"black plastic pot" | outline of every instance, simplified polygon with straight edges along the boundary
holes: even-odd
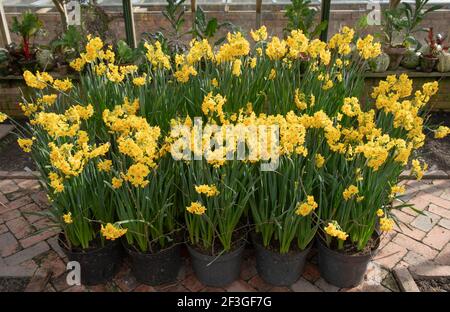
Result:
[[[361,255],[348,255],[329,249],[320,238],[317,239],[319,271],[322,277],[329,283],[341,288],[355,287],[361,283],[367,270],[367,266],[379,244],[379,235],[376,234],[377,243],[375,248],[369,254]]]
[[[170,247],[155,253],[142,253],[134,250],[124,241],[124,246],[126,251],[132,260],[131,270],[137,281],[149,285],[158,285],[173,282],[177,279],[178,274],[182,264],[181,254],[180,256],[181,244],[175,244]]]
[[[228,253],[225,253],[219,256],[212,256],[203,254],[196,250],[191,245],[187,245],[190,256],[191,256],[193,269],[196,276],[204,285],[216,287],[223,287],[229,285],[239,277],[243,253],[245,246],[244,241],[238,248]]]
[[[60,245],[67,256],[69,261],[75,261],[79,262],[81,271],[81,283],[84,285],[96,285],[110,281],[114,276],[118,270],[121,260],[121,244],[117,241],[107,241],[103,247],[101,247],[84,251],[75,251],[69,250],[62,244],[60,239]]]
[[[264,281],[275,286],[287,286],[291,285],[297,281],[303,272],[307,256],[311,248],[312,243],[304,250],[295,252],[291,251],[285,254],[281,254],[270,250],[266,248],[255,239],[253,239],[256,255],[256,266],[258,273]]]

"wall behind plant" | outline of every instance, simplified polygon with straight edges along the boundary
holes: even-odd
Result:
[[[330,15],[329,36],[335,33],[344,25],[352,26],[356,24],[360,18],[368,13],[365,5],[336,5],[332,7]],[[135,20],[136,34],[139,39],[142,32],[153,32],[170,27],[160,11],[149,11],[147,12],[136,12],[134,15]],[[231,11],[225,12],[223,10],[207,11],[207,18],[216,17],[220,22],[225,21],[229,21],[247,31],[255,27],[255,10]],[[36,43],[45,44],[61,32],[61,26],[59,14],[55,12],[38,13],[39,18],[42,20],[47,30],[47,35],[36,38]],[[445,9],[431,13],[427,16],[422,25],[424,27],[434,27],[435,32],[445,34],[450,33],[450,9]],[[281,35],[283,28],[286,24],[286,19],[283,11],[270,10],[262,12],[262,24],[266,25],[271,34]],[[121,39],[125,38],[124,23],[121,12],[108,12],[113,20],[110,25],[114,39]],[[20,13],[8,13],[8,9],[6,15],[9,26],[11,26],[13,16],[18,16]],[[185,29],[190,29],[191,14],[187,11],[185,15],[186,20]],[[378,26],[369,26],[364,33],[373,33],[378,30]],[[12,33],[12,40],[17,42],[18,38]],[[424,33],[418,35],[419,40],[424,38]],[[186,41],[190,40],[190,36],[186,36]],[[5,46],[1,41],[0,46]]]

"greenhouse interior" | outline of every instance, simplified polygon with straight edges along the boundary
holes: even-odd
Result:
[[[221,307],[275,308],[288,307],[302,298],[299,292],[417,292],[450,293],[450,0],[25,0],[0,0],[0,293],[49,292],[146,292],[164,308],[182,307],[214,309]],[[197,293],[225,293],[219,297],[205,294],[200,300]]]

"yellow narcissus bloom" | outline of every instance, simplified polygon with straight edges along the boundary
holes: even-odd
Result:
[[[197,185],[199,186],[195,186],[195,188],[196,192],[200,194],[204,194],[208,197],[218,196],[219,192],[216,186],[214,185]]]
[[[145,72],[141,77],[137,77],[133,78],[133,84],[137,86],[141,86],[145,85],[146,81],[147,75]]]
[[[318,205],[315,201],[313,196],[307,196],[307,198],[306,202],[300,203],[297,204],[296,209],[296,213],[297,215],[306,216],[308,215],[314,210],[318,207]]]
[[[324,65],[328,65],[331,59],[331,53],[327,48],[327,44],[318,39],[315,39],[310,42],[307,53],[314,59],[320,58],[320,60]]]
[[[107,78],[112,82],[118,83],[123,81],[125,77],[125,74],[121,72],[119,66],[112,64],[108,64],[108,70],[106,74]]]
[[[254,69],[256,67],[257,63],[257,59],[258,58],[254,57],[250,59],[250,63],[249,64],[251,69]]]
[[[193,65],[197,63],[203,59],[207,60],[211,60],[213,57],[213,53],[212,48],[209,43],[207,39],[204,39],[200,41],[193,39],[190,43],[190,47],[191,47],[186,57],[186,60],[189,65]],[[176,61],[177,65],[184,63],[179,57]],[[184,61],[184,56],[183,59]]]
[[[405,186],[403,186],[395,185],[391,187],[391,195],[401,194],[405,193]]]
[[[259,48],[256,48],[256,51],[259,56],[262,56],[263,54],[263,49],[261,47],[257,47]]]
[[[37,101],[39,104],[43,104],[48,106],[52,106],[56,101],[58,96],[56,95],[58,94],[52,94],[50,95],[43,95],[42,98],[38,98]]]
[[[394,223],[393,219],[385,217],[381,217],[383,218],[380,218],[380,230],[384,232],[388,232],[392,230],[394,226],[395,223]]]
[[[216,63],[221,63],[229,61],[232,61],[237,58],[248,55],[250,51],[250,45],[248,41],[243,37],[242,33],[236,32],[235,34],[227,33],[227,43],[220,46],[219,50],[215,56]]]
[[[444,138],[445,137],[450,134],[450,128],[445,126],[441,126],[435,131],[434,136],[435,138],[440,139]]]
[[[197,72],[193,66],[192,65],[184,64],[181,68],[174,73],[174,77],[176,78],[178,82],[185,83],[189,81],[190,76],[197,76]]]
[[[266,51],[267,56],[272,60],[278,60],[283,59],[287,51],[286,44],[285,40],[280,40],[278,37],[274,36],[267,46]]]
[[[97,76],[102,76],[106,72],[108,68],[105,64],[106,63],[100,63],[94,66],[95,72]]]
[[[354,185],[350,185],[349,187],[344,190],[343,195],[344,199],[347,201],[359,192],[358,187]]]
[[[428,166],[425,162],[421,167],[420,161],[416,159],[415,158],[412,162],[411,174],[415,175],[417,179],[417,180],[421,180],[423,176],[425,171],[428,169]]]
[[[107,223],[106,226],[102,225],[101,226],[101,233],[107,240],[111,240],[113,241],[118,238],[119,238],[125,234],[126,234],[127,230],[116,226],[110,223]]]
[[[115,189],[117,189],[121,187],[123,183],[123,180],[120,178],[113,177],[112,180],[112,187]]]
[[[348,234],[347,234],[343,231],[340,228],[336,221],[335,221],[328,223],[328,224],[324,229],[326,233],[332,237],[335,237],[339,239],[340,240],[344,241],[348,238]]]
[[[24,72],[23,76],[27,85],[30,87],[37,89],[42,89],[46,88],[48,83],[53,83],[53,77],[49,74],[45,72],[40,73],[38,70],[35,75],[29,71],[28,70]]]
[[[5,113],[0,112],[0,123],[3,123],[8,117]]]
[[[148,60],[152,63],[152,66],[158,68],[169,69],[171,68],[169,56],[165,54],[162,50],[162,46],[160,42],[156,41],[154,44],[150,44],[146,42],[145,42],[144,46],[147,50],[147,51],[146,55]]]
[[[345,26],[340,33],[335,34],[329,41],[328,45],[330,49],[334,49],[338,51],[339,54],[346,55],[350,54],[351,50],[351,49],[350,45],[353,39],[354,35],[354,30],[346,26]]]
[[[148,175],[150,171],[148,167],[149,166],[139,163],[131,165],[128,169],[127,172],[124,176],[124,179],[132,184],[133,186],[138,187],[144,188],[149,182],[149,181],[145,179]]]
[[[366,60],[372,58],[374,58],[381,54],[381,44],[377,42],[375,44],[373,41],[373,36],[369,35],[368,35],[363,39],[359,38],[356,45],[359,53],[362,58]]]
[[[27,153],[31,152],[31,148],[34,140],[35,139],[34,137],[31,139],[27,139],[19,138],[17,141],[20,147],[23,151]]]
[[[69,65],[75,70],[79,72],[83,69],[86,63],[86,61],[84,59],[80,57],[70,62]]]
[[[211,91],[204,99],[202,105],[202,112],[207,116],[215,114],[217,115],[222,123],[226,123],[225,116],[225,115],[223,111],[223,105],[226,103],[227,99],[221,95],[216,93],[215,97]]]
[[[99,171],[109,172],[111,170],[112,162],[111,160],[102,160],[104,161],[100,161],[97,166]]]
[[[294,101],[296,105],[299,110],[303,110],[307,108],[307,104],[305,100],[305,94],[300,92],[301,91],[297,88],[295,91],[294,96]]]
[[[63,219],[66,224],[72,224],[73,222],[72,216],[71,212],[67,212],[69,213],[63,215]]]
[[[61,91],[65,92],[71,90],[73,86],[72,82],[67,78],[63,80],[56,79],[53,84],[53,87],[58,90]]]
[[[327,90],[333,87],[334,84],[333,84],[332,80],[328,80],[330,79],[326,80],[324,84],[323,83],[322,88],[323,90]]]
[[[344,103],[341,109],[341,110],[346,116],[353,117],[359,115],[361,112],[361,110],[359,102],[357,98],[355,97],[350,97],[352,98],[346,97],[348,98],[344,98]]]
[[[287,37],[286,42],[289,50],[288,54],[289,58],[294,59],[296,59],[303,55],[307,52],[308,48],[309,39],[305,36],[301,30],[292,30],[289,36]]]
[[[215,78],[214,77],[211,81],[212,86],[216,87],[217,88],[219,84],[218,83],[217,79]]]
[[[269,75],[268,79],[270,80],[274,80],[276,78],[277,74],[276,70],[272,68]]]
[[[250,32],[252,39],[256,42],[262,41],[266,40],[268,35],[267,36],[267,31],[266,26],[263,25],[258,29],[254,31],[252,29]]]
[[[202,215],[205,213],[206,209],[200,202],[192,202],[191,205],[186,208],[186,209],[189,213],[198,215]]]
[[[239,77],[241,74],[241,69],[242,61],[240,59],[236,59],[233,63],[232,72],[233,75],[237,77]]]
[[[54,189],[54,193],[59,193],[64,191],[63,178],[59,177],[57,173],[53,172],[50,172],[48,176],[50,180],[50,186]]]
[[[380,216],[380,218],[384,216],[384,211],[382,209],[378,209],[376,213],[379,218]]]
[[[315,164],[317,168],[322,168],[325,162],[325,160],[323,156],[321,154],[317,153],[315,156]]]

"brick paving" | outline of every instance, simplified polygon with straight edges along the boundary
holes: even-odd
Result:
[[[41,190],[36,180],[31,179],[25,174],[15,174],[14,178],[0,179],[0,265],[3,270],[17,270],[17,266],[33,271],[35,275],[46,275],[42,272],[51,272],[51,277],[42,279],[46,284],[43,291],[71,291],[128,291],[143,292],[166,291],[190,291],[194,292],[231,291],[245,292],[258,291],[283,292],[358,291],[399,291],[393,275],[393,269],[411,266],[424,266],[432,264],[450,265],[450,179],[413,181],[402,181],[408,189],[403,198],[425,212],[422,216],[408,207],[394,212],[400,223],[394,231],[383,236],[379,251],[369,265],[363,284],[351,289],[341,289],[329,284],[320,277],[317,265],[317,257],[314,250],[311,252],[302,277],[290,287],[274,287],[264,282],[257,274],[252,250],[246,250],[241,272],[241,278],[225,288],[207,287],[197,280],[192,271],[188,257],[184,258],[185,264],[180,272],[176,283],[158,286],[150,286],[139,284],[132,275],[126,259],[119,272],[112,281],[104,285],[88,286],[68,286],[66,282],[65,268],[67,259],[56,241],[56,231],[42,231],[48,224],[48,220],[41,216],[34,214],[49,208],[45,193]]]

